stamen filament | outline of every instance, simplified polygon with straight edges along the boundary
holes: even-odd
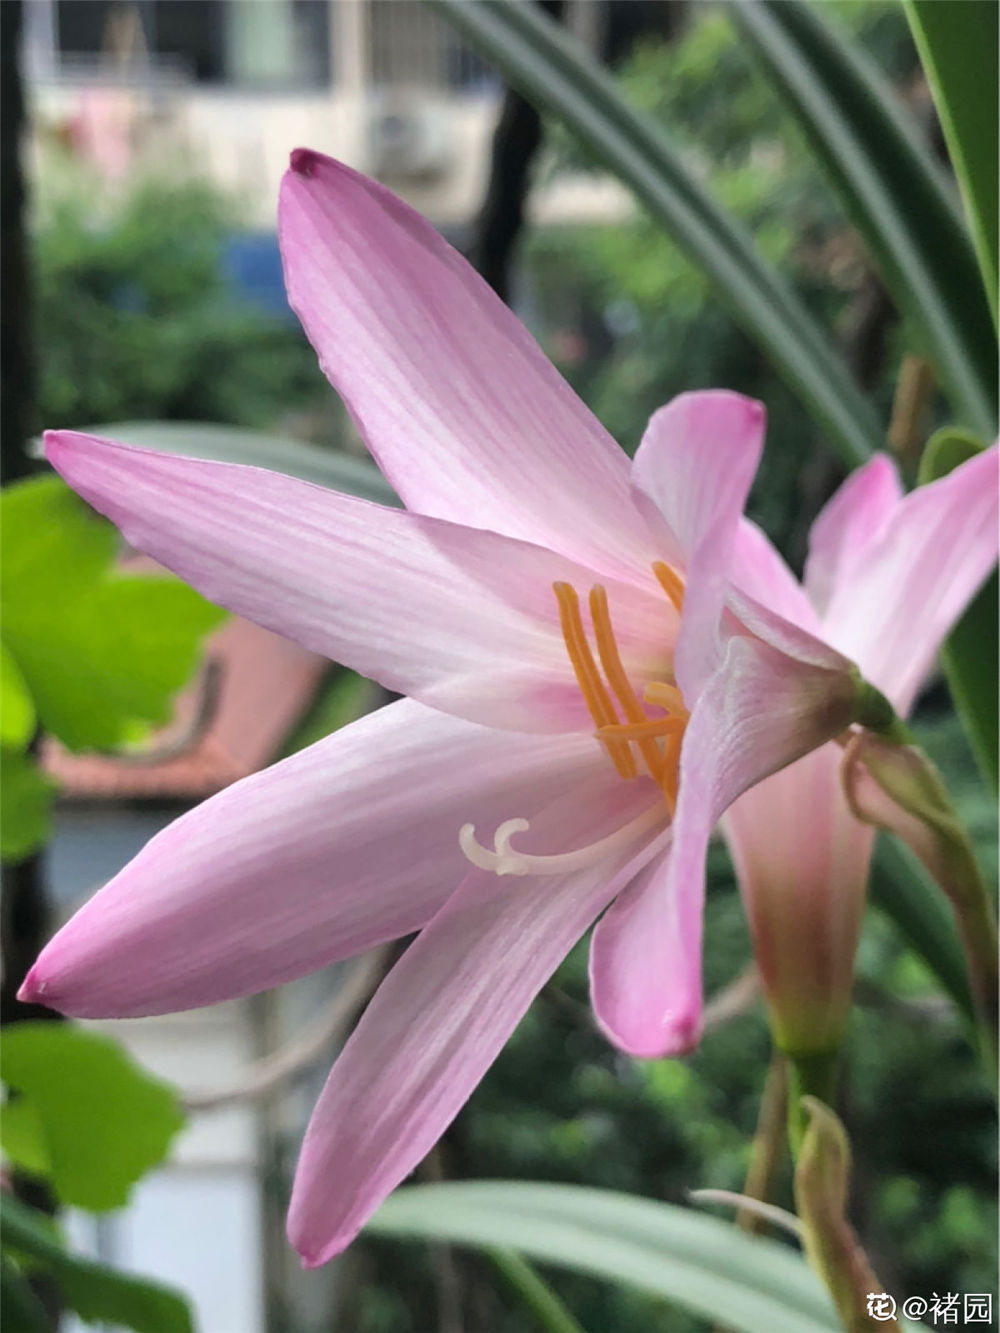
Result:
[[[618,723],[618,719],[613,704],[599,673],[584,631],[577,593],[570,583],[556,582],[553,587],[559,606],[561,626],[569,657],[583,697],[597,728]],[[608,753],[619,775],[630,779],[639,776],[635,760],[627,744],[607,742]]]
[[[521,876],[562,874],[586,868],[607,856],[621,845],[664,823],[663,808],[658,802],[612,834],[584,847],[560,854],[531,854],[518,851],[510,846],[512,835],[529,830],[529,821],[522,819],[507,820],[496,829],[493,851],[482,846],[475,837],[475,826],[471,823],[463,825],[459,833],[460,847],[467,859],[478,868],[494,872],[499,876],[508,875]]]
[[[644,698],[646,702],[686,715],[686,711],[682,694],[679,688],[674,685],[664,682],[654,681],[647,684],[644,690]]]
[[[678,793],[681,749],[683,741],[683,729],[667,733],[664,752],[663,776],[660,784],[671,818],[675,814]]]
[[[611,622],[606,589],[598,583],[591,590],[589,600],[592,621],[602,667],[629,723],[636,724],[646,722],[647,716],[629,681],[620,657]],[[660,781],[661,757],[660,750],[652,736],[639,732],[628,737],[636,740],[650,774],[656,781]]]
[[[668,565],[662,561],[657,561],[652,564],[653,571],[661,586],[679,614],[683,611],[685,585],[681,577]]]
[[[598,729],[598,733],[601,738],[620,738],[630,740],[646,737],[660,737],[682,733],[686,725],[685,719],[676,717],[646,719],[642,722],[619,724],[610,724]]]

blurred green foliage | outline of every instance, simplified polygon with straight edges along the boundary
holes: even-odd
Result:
[[[103,1034],[65,1023],[30,1021],[10,1027],[4,1037],[3,1081],[14,1094],[4,1109],[0,1139],[6,1157],[20,1169],[45,1179],[63,1204],[101,1212],[125,1205],[134,1184],[150,1169],[161,1162],[184,1119],[176,1093],[169,1085],[142,1070],[116,1041]]]
[[[818,446],[818,432],[805,421],[800,405],[758,350],[711,297],[707,278],[690,264],[658,223],[641,212],[625,223],[534,231],[527,240],[525,257],[540,313],[550,329],[572,324],[584,333],[572,359],[561,358],[558,338],[546,344],[574,386],[631,454],[652,412],[679,391],[722,384],[766,401],[769,422],[765,457],[751,499],[751,513],[793,559],[802,559],[808,522],[844,473]],[[756,66],[724,11],[702,10],[678,42],[640,44],[620,74],[624,95],[660,119],[723,206],[747,226],[764,256],[779,267],[823,326],[835,329],[846,355],[888,423],[897,365],[906,342],[892,312],[875,294],[864,252],[800,131]],[[912,80],[917,62],[902,14],[891,5],[840,6],[885,69],[898,79]],[[569,136],[557,128],[552,171],[585,164]]]
[[[4,710],[1,852],[10,861],[27,855],[47,839],[54,786],[40,771],[28,749],[37,725],[71,748],[112,748],[135,742],[170,717],[172,699],[195,671],[204,635],[220,623],[224,614],[177,580],[164,576],[122,574],[116,566],[121,542],[111,525],[92,511],[57,477],[37,477],[8,486],[0,495],[0,591],[4,612],[0,677]]]
[[[127,1328],[139,1333],[194,1333],[191,1314],[184,1297],[169,1287],[129,1274],[121,1273],[71,1253],[54,1222],[5,1192],[0,1197],[0,1218],[4,1244],[0,1312],[5,1328],[13,1333],[51,1333],[53,1325],[49,1314],[28,1280],[43,1273],[50,1292],[54,1284],[61,1307],[75,1312],[88,1323],[100,1323],[102,1327]]]
[[[306,410],[318,397],[328,402],[330,395],[297,322],[268,316],[238,296],[224,274],[222,261],[226,236],[239,229],[239,205],[201,181],[166,178],[145,180],[121,196],[81,184],[44,201],[34,237],[38,344],[42,350],[37,408],[40,428],[76,427],[93,423],[155,418],[269,427],[281,413]]]

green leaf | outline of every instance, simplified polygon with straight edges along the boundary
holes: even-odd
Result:
[[[848,44],[813,5],[800,0],[738,0],[729,11],[809,140],[901,311],[908,316],[956,411],[971,426],[987,434],[995,429],[997,351],[991,312],[986,301],[974,251],[960,213],[938,169],[904,117],[892,87],[865,55]],[[995,120],[995,97],[990,112]]]
[[[398,497],[373,463],[366,457],[356,457],[296,440],[247,429],[220,426],[211,423],[159,421],[131,421],[87,427],[86,433],[103,436],[125,443],[191,457],[262,467],[386,505],[399,506]]]
[[[14,1024],[5,1029],[3,1079],[32,1109],[41,1128],[50,1169],[46,1174],[63,1204],[98,1211],[124,1206],[134,1183],[162,1160],[184,1120],[174,1089],[138,1066],[117,1042],[102,1034],[67,1023],[34,1021]],[[14,1162],[30,1170],[31,1162],[17,1156],[25,1147],[24,1126],[17,1123],[14,1139],[9,1138],[5,1124],[0,1124],[0,1142]]]
[[[15,750],[23,750],[35,732],[35,709],[20,668],[4,642],[0,639],[0,745]]]
[[[749,237],[724,213],[688,169],[656,121],[628,105],[610,76],[573,37],[526,0],[428,0],[471,44],[481,50],[530,101],[559,118],[605,167],[627,184],[667,230],[686,257],[712,279],[721,299],[798,395],[846,463],[855,465],[880,445],[882,434],[872,409],[822,331],[781,277],[759,258]]]
[[[983,772],[995,794],[998,789],[1000,712],[998,708],[997,663],[1000,658],[1000,626],[998,620],[1000,585],[995,571],[971,603],[942,650],[942,660],[953,699],[964,729]],[[954,428],[943,428],[930,439],[921,460],[920,482],[924,484],[945,475],[983,449],[981,443],[969,434]]]
[[[368,1226],[367,1234],[435,1240],[464,1245],[515,1250],[539,1261],[618,1283],[626,1283],[742,1333],[832,1333],[840,1327],[826,1292],[801,1259],[784,1245],[744,1234],[728,1223],[673,1205],[613,1192],[576,1186],[515,1182],[463,1182],[410,1187],[393,1194]]]
[[[2,493],[2,568],[0,574],[5,639],[32,696],[40,724],[72,748],[112,748],[134,737],[137,721],[147,726],[164,724],[171,717],[173,696],[190,678],[198,662],[202,637],[223,619],[223,613],[172,577],[122,575],[113,568],[119,540],[112,526],[97,516],[58,479],[44,476],[10,486]]]
[[[2,747],[0,751],[0,855],[4,861],[18,861],[29,855],[45,843],[49,837],[51,806],[57,786],[42,773],[30,754]]]
[[[43,1306],[32,1289],[26,1277],[7,1254],[3,1252],[0,1256],[0,1326],[12,1333],[51,1333],[51,1323]]]
[[[2,1113],[2,1127],[0,1131],[0,1143],[7,1158],[25,1173],[40,1177],[51,1177],[53,1168],[48,1142],[42,1120],[34,1104],[26,1097],[16,1096],[5,1101]]]
[[[0,1197],[0,1218],[5,1248],[53,1277],[59,1289],[63,1302],[88,1322],[100,1322],[130,1329],[138,1333],[193,1333],[192,1318],[186,1301],[178,1292],[154,1282],[120,1273],[108,1267],[73,1255],[64,1248],[48,1219],[4,1192]],[[19,1325],[12,1324],[13,1333],[19,1333]]]
[[[962,0],[962,4],[945,4],[938,0],[902,0],[934,99],[970,224],[988,301],[996,320],[997,309],[998,265],[998,191],[1000,187],[997,105],[998,99],[998,8],[996,0]]]
[[[870,887],[871,902],[893,921],[903,937],[928,966],[969,1024],[974,1026],[975,1016],[966,973],[964,957],[953,916],[944,898],[914,855],[894,838],[880,836],[876,844]]]

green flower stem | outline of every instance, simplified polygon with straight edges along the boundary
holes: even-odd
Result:
[[[814,1097],[831,1109],[835,1104],[840,1068],[839,1050],[796,1053],[786,1051],[788,1082],[788,1134],[793,1156],[797,1160],[809,1119],[801,1100],[805,1096]]]
[[[751,1147],[750,1158],[743,1191],[745,1197],[766,1203],[773,1198],[776,1177],[784,1159],[784,1125],[788,1095],[788,1076],[786,1059],[780,1051],[775,1050],[769,1066],[762,1095],[756,1131]],[[761,1215],[744,1210],[737,1213],[736,1226],[752,1234],[757,1234],[765,1228]]]
[[[524,1309],[532,1315],[535,1327],[542,1333],[584,1333],[582,1327],[551,1288],[519,1254],[512,1250],[492,1248],[485,1251],[487,1257]]]

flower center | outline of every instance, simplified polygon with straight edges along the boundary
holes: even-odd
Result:
[[[661,790],[672,815],[676,805],[681,745],[689,716],[678,688],[671,682],[650,681],[643,691],[644,702],[663,709],[666,715],[651,717],[637,696],[624,669],[610,617],[606,589],[600,584],[592,586],[589,596],[589,610],[600,668],[594,657],[584,627],[578,595],[572,585],[562,582],[552,585],[558,602],[564,642],[582,695],[596,726],[596,736],[602,742],[618,774],[625,779],[635,779],[639,774],[638,759]],[[653,565],[654,575],[679,613],[683,607],[684,584],[679,575],[662,561]]]
[[[679,689],[671,682],[647,682],[642,696],[647,703],[663,710],[663,716],[649,717],[627,677],[611,622],[606,589],[598,583],[589,590],[589,611],[597,653],[596,661],[584,627],[578,594],[571,584],[559,581],[552,586],[558,602],[563,639],[582,695],[596,726],[595,733],[621,778],[632,780],[640,776],[636,750],[644,768],[660,788],[671,816],[676,808],[681,744],[689,716]],[[475,867],[498,874],[519,876],[561,874],[584,868],[608,856],[611,852],[663,823],[663,808],[657,803],[608,836],[573,851],[548,855],[525,853],[511,846],[513,836],[529,831],[529,821],[520,817],[506,820],[496,829],[492,851],[477,841],[474,824],[463,825],[458,836],[462,852]],[[680,576],[662,561],[652,565],[655,576],[679,614],[683,608],[684,584]]]

